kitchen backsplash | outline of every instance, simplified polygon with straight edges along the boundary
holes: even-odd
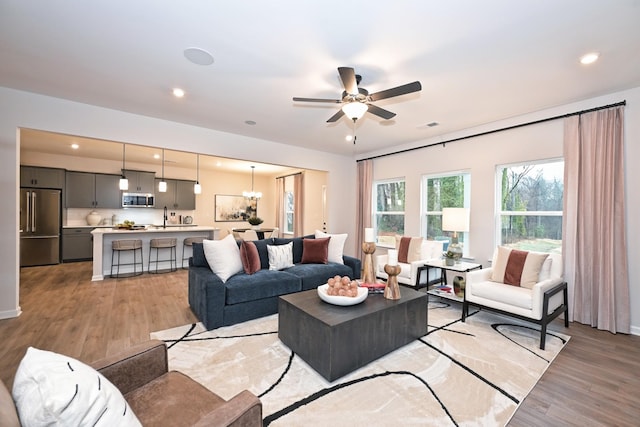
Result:
[[[125,220],[133,221],[137,224],[145,225],[150,224],[160,225],[163,224],[163,211],[159,209],[146,209],[142,208],[130,209],[90,209],[70,208],[65,210],[63,217],[63,226],[84,226],[88,225],[87,216],[90,212],[95,211],[102,217],[99,225],[112,225],[112,218],[115,214],[118,223],[122,223]],[[169,218],[171,218],[171,212],[175,213],[176,222],[178,222],[180,217],[184,220],[185,216],[194,216],[194,211],[182,211],[178,210],[172,211],[168,211]],[[194,218],[194,224],[196,223]]]

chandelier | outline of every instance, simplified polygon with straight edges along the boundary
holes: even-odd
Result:
[[[255,201],[259,200],[262,196],[262,192],[255,192],[254,189],[254,172],[255,166],[251,166],[252,171],[251,182],[251,191],[243,191],[243,195],[246,199]]]

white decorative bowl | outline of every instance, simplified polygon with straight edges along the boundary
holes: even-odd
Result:
[[[361,303],[367,298],[368,294],[368,288],[358,287],[358,294],[356,297],[336,296],[332,296],[327,294],[328,284],[325,284],[318,286],[317,291],[319,296],[322,300],[326,302],[334,305],[345,306],[355,305]]]

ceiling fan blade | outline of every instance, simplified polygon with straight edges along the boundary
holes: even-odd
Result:
[[[307,98],[293,97],[293,101],[304,102],[317,102],[336,103],[340,103],[343,101],[339,100],[331,99],[311,98]]]
[[[386,120],[388,120],[396,116],[396,115],[397,114],[392,112],[376,106],[372,104],[368,104],[368,112],[378,116]]]
[[[359,91],[358,90],[357,82],[354,69],[350,67],[339,67],[338,70],[343,85],[347,94],[354,95],[358,95]]]
[[[326,121],[329,123],[335,122],[341,118],[345,114],[341,108],[339,111]]]
[[[369,96],[370,101],[376,101],[415,92],[422,90],[421,84],[418,80],[414,82],[410,83],[393,88],[374,93]]]

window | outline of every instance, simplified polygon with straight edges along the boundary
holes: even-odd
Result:
[[[497,235],[498,244],[518,249],[545,252],[561,251],[562,242],[563,187],[563,176],[564,162],[560,160],[549,160],[551,161],[502,166],[497,167],[497,192],[498,196]]]
[[[395,235],[404,235],[404,219],[405,185],[404,179],[396,179],[394,180],[379,181],[374,183],[373,205],[373,225],[377,238],[377,243],[382,246],[395,247]]]
[[[294,196],[292,191],[285,191],[284,198],[284,202],[285,226],[284,233],[294,233]]]
[[[468,208],[470,204],[470,174],[465,172],[455,172],[455,173],[424,176],[422,182],[422,236],[428,239],[450,241],[453,231],[442,231],[442,209],[450,207]],[[463,245],[464,256],[468,256],[467,247],[464,243],[468,241],[467,232],[458,233],[459,242]]]

